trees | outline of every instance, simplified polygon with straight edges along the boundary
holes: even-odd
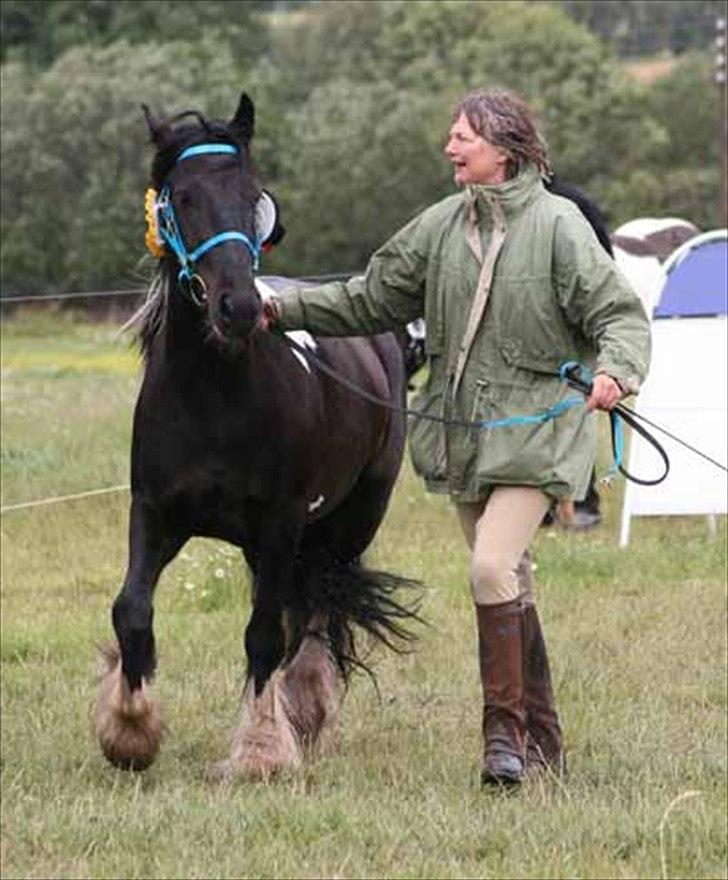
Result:
[[[2,87],[2,284],[4,292],[126,285],[135,280],[143,251],[143,201],[149,154],[139,106],[143,100],[162,113],[195,107],[223,119],[233,111],[242,87],[252,95],[259,109],[254,152],[266,185],[279,196],[289,234],[281,247],[266,256],[265,270],[299,274],[360,268],[371,251],[421,208],[452,191],[451,173],[441,151],[455,101],[467,90],[493,83],[520,91],[539,113],[557,170],[599,199],[614,225],[646,213],[678,213],[706,228],[717,224],[717,178],[715,105],[705,58],[688,56],[671,77],[647,88],[626,79],[610,50],[590,31],[567,16],[556,4],[468,0],[360,0],[275,4],[236,2],[174,3],[176,14],[170,16],[169,0],[53,0],[44,4],[4,0]],[[51,19],[64,27],[47,29]]]
[[[424,97],[401,92],[388,83],[357,83],[341,78],[318,87],[298,110],[288,115],[288,135],[281,156],[280,195],[286,211],[285,223],[290,231],[275,265],[293,274],[361,269],[370,253],[410,217],[448,191],[450,174],[441,158],[439,138],[432,135],[441,131],[441,119],[433,120],[433,105]]]
[[[237,68],[232,54],[210,39],[196,42],[193,47],[181,42],[133,47],[123,40],[102,48],[77,47],[66,52],[52,67],[34,79],[20,64],[3,65],[2,102],[3,191],[1,204],[3,289],[38,289],[42,286],[58,289],[87,289],[109,284],[128,284],[138,277],[136,265],[143,254],[143,198],[146,185],[149,150],[140,104],[143,100],[162,113],[190,106],[204,107],[209,114],[226,116],[235,105],[230,93],[230,72]]]
[[[556,5],[562,8],[576,21],[585,25],[595,33],[612,44],[621,56],[638,56],[670,51],[680,53],[690,49],[706,49],[712,41],[715,17],[725,14],[725,0],[691,0],[685,3],[678,0],[555,0]]]
[[[317,15],[323,20],[308,32],[321,34],[321,44],[312,38],[307,45],[307,74],[314,82],[338,82],[341,106],[348,87],[351,103],[361,102],[360,119],[371,118],[371,124],[359,126],[353,111],[343,113],[340,137],[360,130],[366,157],[378,157],[369,167],[367,200],[376,203],[398,172],[390,170],[392,131],[386,111],[370,113],[365,95],[373,94],[372,89],[401,96],[396,102],[401,124],[422,145],[416,160],[411,151],[403,150],[399,170],[409,174],[409,185],[401,188],[395,211],[377,204],[377,223],[361,229],[357,241],[370,241],[372,230],[394,232],[397,217],[409,217],[425,203],[434,200],[449,187],[449,173],[439,153],[453,104],[466,90],[495,83],[519,91],[539,112],[558,172],[599,195],[607,212],[620,221],[617,212],[625,207],[624,189],[610,189],[615,180],[629,178],[634,169],[651,165],[666,136],[663,126],[647,112],[647,90],[623,77],[608,50],[600,41],[553,6],[526,3],[435,0],[392,0],[375,8],[376,30],[370,22],[358,35],[355,65],[342,58],[330,64],[332,26],[325,21],[336,4],[323,5]],[[316,205],[320,192],[329,188],[324,160],[310,178],[296,177],[294,198],[303,204]],[[333,194],[327,204],[356,204],[360,196],[356,183],[362,148],[349,176],[340,162],[337,176],[340,199]],[[322,96],[314,91],[296,119],[316,118],[315,129],[328,131],[334,156],[337,125],[312,107]],[[317,163],[308,145],[295,140],[297,164]],[[339,229],[351,229],[352,209],[340,212]],[[282,67],[290,68],[295,54],[284,54]],[[419,108],[408,116],[411,105]]]
[[[653,177],[649,193],[625,193],[625,205],[641,204],[646,215],[675,215],[684,217],[703,229],[709,229],[721,224],[719,209],[720,155],[719,98],[712,79],[711,61],[697,54],[686,54],[669,75],[654,84],[647,94],[647,112],[664,130],[665,135],[649,169]]]
[[[0,25],[2,29],[1,60],[22,60],[39,67],[47,67],[67,50],[77,46],[103,46],[124,38],[129,44],[145,43],[155,39],[160,42],[183,40],[195,41],[214,33],[218,41],[237,47],[247,55],[255,57],[266,50],[267,31],[258,14],[269,5],[263,0],[110,0],[4,0],[0,6]]]

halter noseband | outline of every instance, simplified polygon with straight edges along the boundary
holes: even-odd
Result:
[[[159,218],[159,234],[175,254],[181,267],[177,277],[179,281],[187,281],[190,291],[198,305],[202,305],[204,301],[204,283],[195,270],[195,263],[207,252],[217,246],[229,241],[240,241],[247,247],[252,256],[254,272],[258,270],[261,248],[257,237],[252,241],[245,233],[235,230],[218,233],[206,239],[193,250],[188,252],[181,233],[174,208],[171,201],[171,187],[166,183],[161,190],[158,202]],[[215,154],[227,154],[238,155],[239,149],[231,144],[209,143],[188,147],[178,156],[176,162],[202,155]],[[202,295],[196,296],[193,292],[195,280],[202,288]]]

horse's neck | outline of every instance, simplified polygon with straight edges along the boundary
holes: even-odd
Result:
[[[157,354],[164,366],[164,370],[182,387],[188,387],[191,393],[194,386],[221,393],[226,386],[235,387],[239,390],[249,374],[246,358],[242,355],[234,359],[221,351],[207,337],[209,332],[196,306],[178,289],[172,289],[167,306],[167,314],[159,336]]]

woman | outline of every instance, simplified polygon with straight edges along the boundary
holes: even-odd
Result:
[[[461,191],[426,209],[373,254],[364,276],[303,290],[293,289],[265,305],[265,320],[286,329],[304,328],[327,335],[368,334],[401,327],[421,315],[426,319],[429,378],[414,408],[448,419],[486,421],[542,412],[573,394],[557,376],[560,364],[576,359],[594,372],[593,388],[586,404],[540,424],[514,424],[483,431],[414,418],[410,428],[410,450],[414,466],[430,491],[448,493],[456,507],[470,551],[470,578],[478,626],[480,669],[484,700],[484,783],[517,784],[530,769],[564,767],[561,731],[553,699],[547,656],[532,591],[517,566],[553,498],[584,495],[595,455],[595,409],[610,409],[645,378],[649,354],[649,324],[640,302],[598,242],[587,221],[572,202],[547,192],[541,178],[549,174],[547,150],[530,110],[517,95],[494,88],[467,95],[455,109],[445,151]]]

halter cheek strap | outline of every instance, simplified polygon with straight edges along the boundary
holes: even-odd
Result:
[[[171,202],[171,190],[166,184],[160,194],[159,205],[160,220],[159,229],[160,235],[174,253],[180,263],[179,280],[191,281],[195,274],[195,263],[207,252],[217,246],[230,241],[239,241],[247,247],[252,257],[254,271],[258,271],[261,249],[260,242],[256,239],[252,240],[245,233],[235,230],[218,233],[203,241],[193,251],[188,252],[182,236],[174,209]],[[238,148],[230,144],[212,143],[192,146],[184,150],[177,158],[176,162],[202,155],[219,154],[238,154]]]

